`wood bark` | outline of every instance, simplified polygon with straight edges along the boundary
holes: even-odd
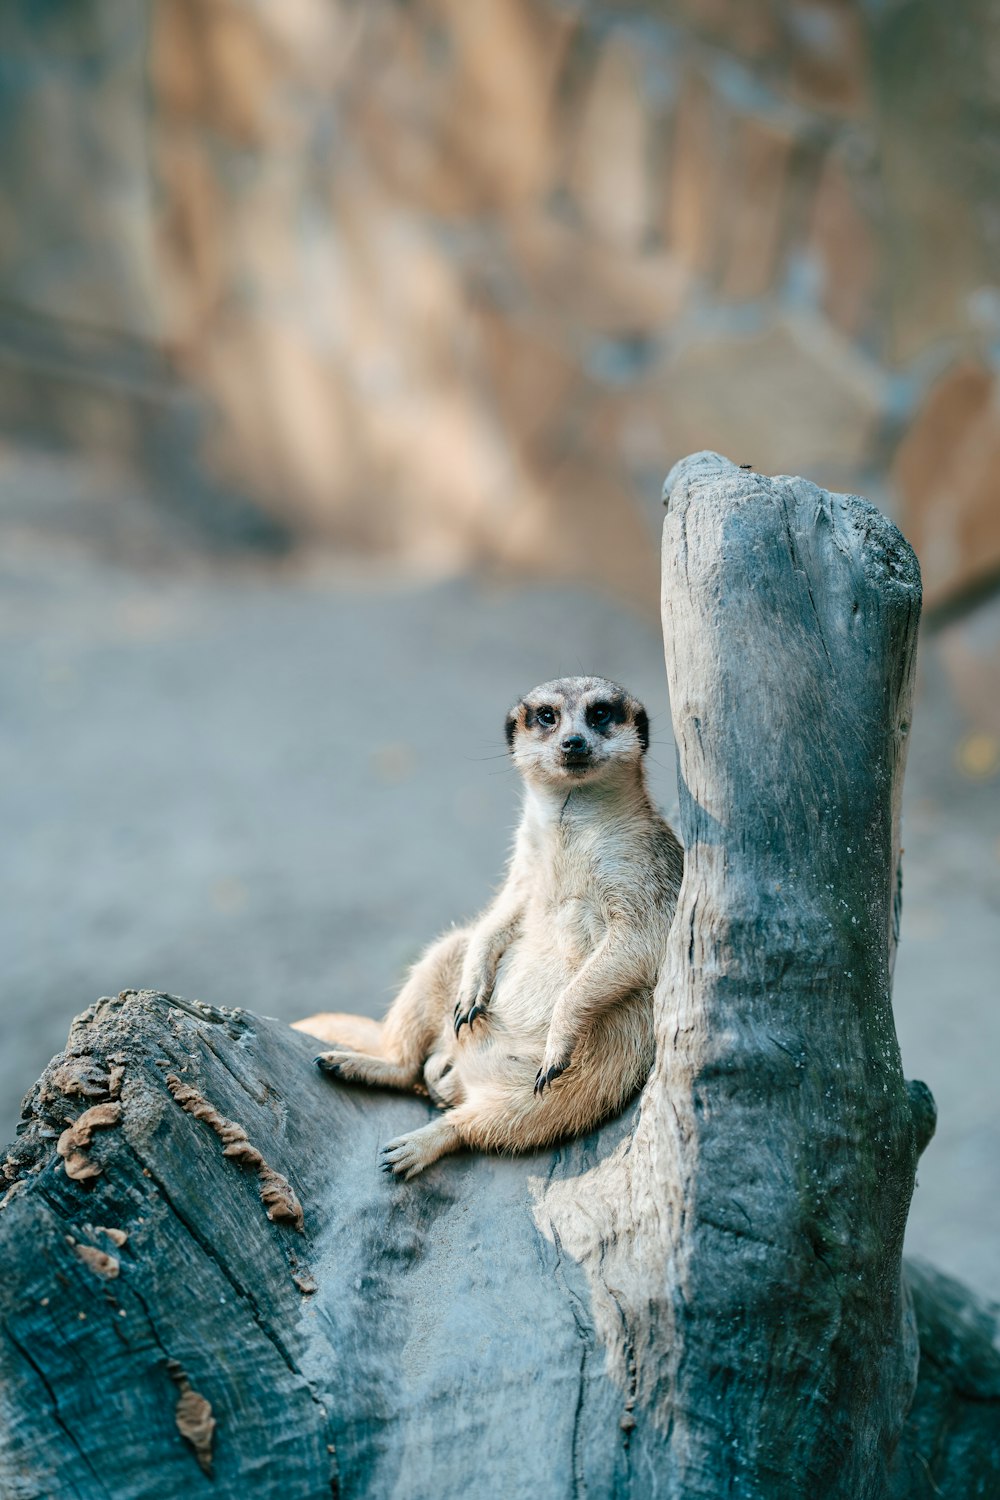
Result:
[[[1000,1492],[1000,1367],[996,1313],[927,1267],[901,1268],[902,1238],[918,1154],[934,1130],[930,1092],[903,1080],[889,997],[898,915],[898,806],[909,718],[920,581],[910,548],[873,507],[793,479],[763,479],[706,453],[684,461],[669,476],[663,558],[666,657],[679,759],[685,878],[657,1003],[658,1054],[647,1089],[624,1117],[559,1150],[521,1158],[450,1157],[408,1185],[376,1172],[378,1145],[429,1117],[425,1102],[334,1085],[311,1067],[312,1042],[277,1021],[142,992],[102,1001],[75,1023],[67,1046],[27,1097],[22,1131],[7,1157],[0,1239],[2,1342],[0,1493],[6,1500],[170,1500],[176,1496],[391,1496],[856,1497],[991,1496]]]

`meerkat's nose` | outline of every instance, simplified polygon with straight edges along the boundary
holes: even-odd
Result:
[[[575,734],[565,737],[561,743],[561,747],[565,752],[577,753],[585,751],[588,749],[587,741],[583,735],[579,734]]]

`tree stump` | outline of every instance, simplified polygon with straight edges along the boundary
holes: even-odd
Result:
[[[678,464],[666,484],[662,612],[680,778],[685,877],[657,1002],[658,1059],[641,1099],[620,1119],[562,1149],[519,1158],[449,1157],[408,1185],[376,1171],[378,1145],[429,1117],[425,1102],[334,1085],[312,1067],[312,1040],[271,1019],[130,991],[88,1010],[26,1100],[21,1133],[7,1156],[1,1222],[3,1359],[0,1491],[5,1500],[171,1500],[175,1497],[629,1497],[985,1497],[1000,1494],[1000,1365],[997,1314],[927,1266],[901,1266],[901,1245],[918,1155],[934,1129],[930,1091],[903,1079],[889,998],[899,907],[898,817],[920,596],[917,563],[898,531],[864,500],[829,494],[799,479],[765,479],[704,453]]]

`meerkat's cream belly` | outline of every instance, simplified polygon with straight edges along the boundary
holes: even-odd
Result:
[[[550,913],[539,913],[533,925],[533,931],[525,936],[537,944],[547,944],[556,948],[562,958],[575,972],[600,944],[607,932],[607,923],[599,907],[584,895],[563,900]]]
[[[581,965],[568,962],[554,946],[550,950],[520,942],[508,950],[500,969],[488,1013],[488,1029],[499,1036],[544,1041],[556,1001]]]
[[[484,1088],[489,1090],[533,1080],[544,1055],[554,1005],[593,949],[586,951],[579,961],[569,962],[565,955],[523,941],[508,951],[486,1019],[470,1035],[465,1028],[449,1059],[442,1103],[458,1103]],[[652,990],[646,987],[620,999],[595,1019],[574,1057],[574,1072],[586,1078],[586,1103],[600,1115],[619,1106],[644,1080],[653,1059]]]
[[[574,897],[530,913],[501,960],[487,1015],[472,1033],[463,1029],[452,1054],[454,1070],[453,1087],[464,1092],[479,1082],[495,1081],[500,1074],[530,1072],[532,1078],[542,1058],[554,1006],[562,993],[604,938],[606,927],[596,906],[584,897]]]
[[[440,1107],[457,1106],[477,1084],[494,1083],[498,1077],[530,1072],[532,1077],[540,1064],[554,1007],[561,994],[603,938],[603,926],[586,900],[574,899],[555,908],[532,913],[501,958],[487,1012],[473,1027],[463,1027],[456,1037],[452,1022],[453,997],[448,997],[439,1041],[426,1061],[422,1076],[431,1096]]]

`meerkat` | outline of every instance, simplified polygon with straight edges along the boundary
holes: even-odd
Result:
[[[586,1132],[621,1109],[649,1075],[654,1053],[653,998],[682,876],[682,850],[670,826],[650,803],[643,761],[649,742],[648,716],[640,703],[616,684],[596,676],[549,681],[530,691],[509,712],[505,724],[508,749],[524,783],[523,812],[504,884],[490,906],[470,925],[450,931],[423,953],[382,1023],[356,1016],[324,1013],[295,1024],[335,1046],[315,1059],[319,1067],[347,1082],[425,1093],[442,1112],[437,1119],[386,1144],[380,1162],[387,1172],[410,1179],[445,1154],[463,1147],[512,1152],[536,1149]]]

